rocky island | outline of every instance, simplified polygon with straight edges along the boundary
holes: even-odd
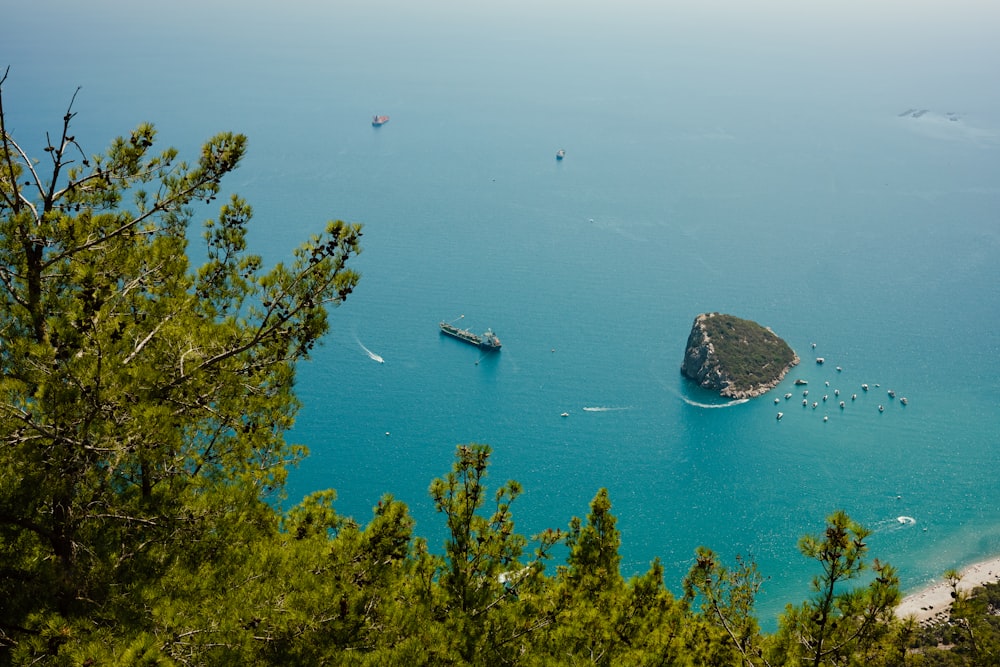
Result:
[[[681,372],[704,388],[719,391],[721,396],[739,399],[759,396],[778,384],[792,367],[799,363],[799,358],[789,345],[770,329],[752,321],[721,313],[703,313],[696,317],[689,336]]]

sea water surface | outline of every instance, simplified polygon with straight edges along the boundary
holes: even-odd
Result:
[[[248,133],[251,153],[227,184],[255,206],[252,246],[274,263],[331,217],[365,223],[362,282],[344,306],[332,313],[330,336],[297,377],[303,406],[292,440],[309,445],[311,456],[290,476],[288,503],[318,489],[336,488],[339,511],[365,522],[382,493],[391,493],[411,506],[419,534],[440,545],[445,529],[426,492],[431,480],[448,472],[458,443],[485,442],[494,449],[490,480],[518,479],[525,489],[513,508],[518,528],[529,535],[584,515],[599,488],[608,488],[622,536],[623,574],[639,574],[659,557],[675,593],[700,544],[731,562],[738,553],[753,558],[767,579],[758,610],[766,628],[786,603],[804,600],[815,569],[795,548],[800,535],[822,531],[824,517],[839,508],[873,530],[870,553],[897,566],[905,588],[917,587],[955,566],[1000,552],[1000,260],[1000,94],[995,83],[1000,50],[987,27],[998,23],[997,9],[973,2],[795,3],[564,3],[481,5],[466,3],[173,3],[159,7],[103,1],[23,3],[13,10],[0,50],[0,66],[12,65],[3,97],[10,132],[39,153],[46,131],[55,132],[77,85],[75,132],[91,153],[143,120],[156,123],[162,141],[193,159],[202,140],[223,129]],[[683,380],[678,369],[694,316],[718,310],[758,321],[785,338],[803,359],[784,383],[764,397],[730,405]],[[499,334],[504,350],[489,356],[438,333],[441,319]],[[373,113],[392,117],[381,129],[369,125]]]

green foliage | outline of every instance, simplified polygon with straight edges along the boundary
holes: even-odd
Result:
[[[607,489],[601,489],[593,499],[585,522],[576,517],[571,520],[565,542],[570,551],[565,565],[558,568],[552,591],[558,611],[551,626],[546,629],[542,664],[651,665],[683,665],[714,664],[702,660],[709,652],[698,645],[706,627],[675,600],[663,584],[663,570],[659,561],[654,561],[648,573],[625,582],[620,572],[620,538]]]
[[[359,251],[360,227],[336,221],[296,250],[292,263],[263,271],[260,258],[246,252],[245,236],[252,209],[235,195],[204,228],[206,263],[191,271],[186,254],[188,229],[196,203],[213,201],[221,191],[220,180],[237,166],[246,149],[246,137],[226,132],[209,139],[194,163],[181,162],[175,149],[154,154],[155,130],[148,123],[113,141],[105,153],[88,156],[71,132],[72,103],[43,161],[33,161],[7,131],[0,93],[0,339],[0,441],[0,597],[0,626],[21,634],[44,633],[36,608],[51,609],[61,618],[94,613],[115,616],[118,604],[134,604],[134,591],[120,582],[140,581],[190,553],[192,544],[217,544],[219,523],[250,500],[281,491],[287,467],[305,452],[283,440],[299,405],[292,391],[295,362],[305,357],[327,328],[327,308],[343,302],[359,278],[345,263]]]
[[[956,570],[948,570],[943,577],[952,585],[953,603],[947,621],[912,630],[908,646],[914,665],[950,665],[968,667],[986,667],[1000,665],[1000,616],[997,612],[1000,608],[1000,583],[987,583],[968,592],[957,589],[962,576]]]
[[[807,535],[800,540],[799,548],[803,555],[817,561],[822,571],[812,581],[813,597],[798,607],[788,606],[780,621],[780,626],[774,647],[774,662],[813,665],[880,664],[893,655],[893,612],[900,599],[897,576],[894,568],[875,559],[869,565],[865,559],[868,548],[864,541],[871,532],[855,522],[843,511],[838,511],[827,518],[827,525],[823,535]],[[870,567],[871,577],[866,586],[850,588],[849,583],[856,580]]]
[[[154,153],[155,129],[145,124],[90,157],[71,133],[72,103],[42,161],[32,161],[4,125],[2,86],[0,81],[0,664],[91,665],[675,665],[679,666],[997,664],[996,590],[957,599],[951,633],[955,651],[903,651],[919,642],[918,632],[891,617],[899,595],[895,570],[867,557],[866,531],[840,511],[830,517],[824,535],[803,537],[799,549],[821,567],[811,599],[786,611],[776,636],[762,635],[752,608],[763,579],[751,561],[728,568],[709,549],[699,549],[678,601],[665,586],[660,561],[629,581],[621,576],[621,538],[607,489],[598,490],[586,517],[527,538],[516,531],[512,510],[523,489],[514,480],[488,491],[489,446],[460,445],[451,471],[430,484],[430,496],[448,529],[439,550],[415,535],[408,508],[387,494],[364,525],[336,512],[334,491],[317,491],[283,514],[268,500],[281,496],[287,468],[305,453],[284,440],[299,405],[293,392],[295,368],[327,330],[327,309],[344,301],[359,280],[347,263],[359,251],[360,227],[336,221],[295,251],[292,261],[266,270],[245,243],[252,209],[234,195],[204,227],[204,264],[191,268],[186,252],[195,206],[213,201],[247,149],[245,136],[225,133],[208,140],[195,162],[183,162],[173,148]],[[724,318],[734,328],[711,335],[723,344],[771,346]],[[549,575],[544,565],[557,544],[567,549],[566,562]],[[750,355],[754,367],[771,362]]]
[[[732,388],[737,390],[750,389],[773,380],[781,369],[785,368],[795,360],[795,353],[782,339],[768,329],[752,321],[725,314],[715,313],[704,319],[705,331],[711,340],[720,365],[732,381]]]
[[[584,595],[597,596],[604,592],[620,590],[623,582],[620,572],[620,534],[616,527],[616,518],[610,513],[611,503],[606,489],[601,489],[591,503],[586,525],[582,525],[580,518],[573,517],[566,543],[570,550],[567,560],[569,566],[561,569],[561,574],[573,588]]]
[[[520,561],[527,540],[515,532],[510,506],[522,492],[520,485],[512,480],[499,487],[492,497],[492,510],[488,517],[480,514],[489,497],[484,483],[491,451],[487,445],[459,445],[452,473],[431,483],[430,492],[437,511],[445,515],[449,531],[443,560],[423,552],[421,559],[426,589],[439,585],[442,594],[426,596],[433,603],[432,614],[442,618],[450,630],[449,655],[465,664],[507,662],[522,651],[530,633],[551,622],[550,604],[539,598],[538,581],[542,571],[542,561],[559,538],[559,533],[550,531],[538,536],[539,546],[531,563]]]
[[[699,603],[706,620],[722,629],[739,655],[740,662],[748,667],[768,663],[764,658],[758,621],[754,615],[754,601],[764,581],[754,562],[745,562],[739,555],[734,569],[727,569],[712,550],[702,547],[697,550],[697,559],[683,582],[685,601],[690,604]]]
[[[450,536],[445,545],[447,565],[439,580],[449,595],[448,604],[472,616],[480,614],[494,602],[502,588],[499,578],[501,574],[516,566],[526,542],[523,537],[514,533],[510,507],[521,491],[520,485],[512,481],[499,488],[494,497],[494,510],[489,519],[477,514],[486,501],[484,481],[491,448],[484,445],[459,446],[454,470],[443,479],[437,479],[430,485],[430,493],[437,511],[445,515]]]

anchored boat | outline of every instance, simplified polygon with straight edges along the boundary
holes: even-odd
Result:
[[[481,336],[473,333],[467,329],[461,329],[449,323],[442,321],[439,325],[442,333],[478,347],[488,351],[498,351],[501,347],[501,343],[498,337],[489,328]]]
[[[389,121],[389,116],[385,115],[374,115],[372,121],[372,127],[379,127],[383,125]]]

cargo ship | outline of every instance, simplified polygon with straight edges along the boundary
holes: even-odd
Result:
[[[442,333],[478,347],[487,351],[498,351],[501,347],[501,343],[498,337],[489,329],[480,336],[473,333],[467,329],[462,329],[443,321],[439,325]]]
[[[385,115],[378,115],[374,116],[373,115],[372,124],[373,127],[379,127],[383,125],[389,121],[389,116]]]

